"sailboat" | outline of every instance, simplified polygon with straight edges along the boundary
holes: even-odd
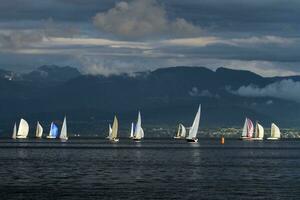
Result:
[[[61,130],[60,137],[58,137],[62,140],[68,140],[67,133],[67,124],[66,115],[64,118],[63,124]]]
[[[120,140],[117,138],[118,130],[118,121],[115,115],[114,119],[111,133],[108,137],[108,139],[112,142],[117,142]]]
[[[141,115],[139,111],[138,113],[138,117],[135,129],[134,134],[133,140],[136,141],[140,141],[143,137],[144,139],[144,132],[142,127],[141,126]]]
[[[37,123],[36,132],[36,138],[42,138],[43,130],[43,129],[40,123],[39,124],[39,120]]]
[[[110,138],[112,133],[112,128],[110,123],[109,125],[108,129],[109,127],[109,132],[107,137],[105,138],[109,139]]]
[[[281,133],[279,127],[273,123],[271,125],[271,136],[266,139],[271,140],[276,140],[280,139],[281,135]]]
[[[51,124],[49,136],[48,134],[47,139],[56,139],[58,136],[58,129],[57,125],[56,125],[52,122]]]
[[[17,137],[17,129],[16,124],[15,122],[13,130],[12,139],[16,139]]]
[[[134,136],[134,123],[132,123],[131,126],[130,137],[128,138],[133,138]]]
[[[186,136],[186,128],[181,124],[179,124],[178,129],[176,136],[174,136],[174,139],[184,139]]]
[[[253,136],[252,140],[263,140],[264,136],[264,129],[262,125],[261,125],[257,122],[256,121],[255,133],[254,138]]]
[[[192,126],[189,131],[188,137],[185,139],[189,142],[197,143],[198,141],[197,135],[200,121],[201,111],[201,106],[200,104],[194,120]]]
[[[22,119],[21,118],[19,125],[18,131],[16,137],[18,139],[23,139],[27,138],[29,131],[29,126],[26,120]]]
[[[253,125],[252,121],[250,119],[246,118],[245,121],[242,134],[241,139],[245,140],[250,139],[253,137],[254,128]]]

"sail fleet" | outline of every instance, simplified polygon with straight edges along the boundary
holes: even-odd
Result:
[[[186,127],[180,122],[178,126],[178,130],[173,139],[183,139],[188,142],[195,143],[199,142],[197,136],[200,124],[201,112],[201,104],[200,104],[192,124],[191,127]],[[245,140],[254,140],[252,141],[260,140],[264,140],[265,131],[263,127],[260,123],[256,122],[254,127],[254,123],[250,119],[246,117],[245,120],[240,139]],[[60,132],[58,126],[53,122],[51,123],[49,133],[46,137],[48,139],[53,139],[68,140],[67,119],[65,115],[63,122]],[[129,138],[136,142],[140,142],[144,137],[144,131],[142,127],[142,120],[141,113],[139,110],[136,123],[131,123],[130,135]],[[27,139],[29,132],[29,124],[25,119],[21,119],[17,129],[17,124],[15,123],[13,128],[12,139]],[[118,120],[116,116],[114,116],[112,127],[109,123],[108,130],[108,135],[106,138],[111,142],[119,142],[118,133],[119,125]],[[281,138],[281,133],[279,128],[276,124],[272,123],[271,126],[271,135],[266,140],[277,140]],[[38,120],[36,126],[35,138],[43,138],[44,129]]]
[[[264,129],[262,125],[257,122],[256,121],[255,131],[254,133],[254,128],[253,123],[250,119],[246,117],[243,128],[242,134],[240,138],[240,139],[245,140],[263,140],[264,138]],[[277,140],[281,138],[281,133],[279,128],[276,124],[272,123],[271,126],[271,136],[266,139],[269,140]]]

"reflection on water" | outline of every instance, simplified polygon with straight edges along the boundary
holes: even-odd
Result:
[[[260,142],[231,140],[226,140],[225,145],[221,145],[219,140],[201,140],[197,143],[190,144],[183,141],[146,139],[139,143],[124,139],[117,143],[111,143],[106,140],[94,139],[72,139],[66,142],[43,140],[24,140],[20,141],[0,140],[0,191],[1,199],[193,199],[221,199],[225,197],[229,199],[295,199],[300,195],[300,175],[299,171],[300,165],[300,141],[286,140],[273,142],[267,141]]]

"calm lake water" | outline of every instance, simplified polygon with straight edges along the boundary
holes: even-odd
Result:
[[[170,139],[146,139],[138,144],[127,139],[121,139],[118,144],[112,144],[102,139],[71,139],[66,142],[32,139],[16,141],[8,139],[0,139],[0,191],[1,199],[293,199],[300,198],[300,140],[265,141],[261,142],[232,140],[226,140],[225,145],[221,145],[219,140],[201,139],[198,144],[189,144],[184,141],[177,141]]]

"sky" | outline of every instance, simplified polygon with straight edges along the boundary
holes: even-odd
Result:
[[[204,66],[214,70],[219,67],[249,70],[264,76],[280,76],[300,74],[300,0],[225,0],[132,0],[126,1],[108,0],[0,0],[0,68],[21,72],[30,71],[42,65],[52,64],[63,66],[69,65],[77,68],[84,73],[109,75],[119,73],[152,70],[165,67],[182,66]]]

